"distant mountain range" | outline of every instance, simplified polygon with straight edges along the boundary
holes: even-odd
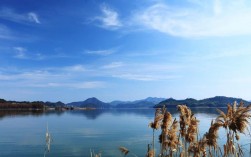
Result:
[[[37,104],[52,107],[64,107],[68,106],[73,107],[94,108],[106,109],[111,108],[119,109],[120,108],[159,108],[164,106],[164,105],[169,108],[173,108],[180,104],[183,104],[188,106],[189,107],[226,107],[227,104],[236,101],[239,103],[242,101],[245,105],[251,103],[247,101],[239,98],[235,98],[222,96],[218,96],[214,97],[200,100],[189,98],[182,100],[178,100],[171,98],[167,99],[163,98],[149,97],[145,99],[133,101],[113,101],[109,103],[106,103],[101,101],[94,97],[90,98],[87,99],[83,101],[73,102],[66,104],[63,103],[59,101],[60,102],[40,102],[42,101],[36,102],[25,102],[7,101],[3,99],[0,99],[0,108],[8,107],[11,104],[19,105],[26,104]]]
[[[227,103],[232,103],[237,100],[237,103],[244,102],[244,104],[248,104],[251,103],[247,101],[239,98],[235,98],[222,96],[215,96],[217,97],[208,98],[200,100],[189,98],[182,100],[178,100],[171,98],[167,99],[161,98],[149,97],[145,99],[133,101],[113,101],[109,103],[105,103],[101,101],[96,98],[90,98],[84,101],[75,102],[66,104],[68,106],[84,107],[103,108],[159,108],[164,106],[165,105],[166,107],[173,108],[180,104],[182,104],[186,105],[190,107],[226,107]]]
[[[109,103],[106,103],[101,101],[94,97],[93,98],[89,98],[84,101],[73,102],[71,103],[66,104],[67,106],[80,107],[98,108],[153,108],[156,104],[161,103],[159,102],[166,100],[163,98],[159,98],[149,97],[145,99],[133,101],[113,101]]]
[[[190,98],[183,100],[176,100],[172,98],[166,99],[168,100],[163,101],[153,107],[157,108],[162,107],[165,105],[167,107],[175,107],[180,104],[183,104],[188,106],[189,107],[227,107],[225,106],[230,103],[232,104],[235,100],[237,103],[244,102],[242,103],[247,104],[251,103],[247,101],[239,98],[235,98],[222,96],[215,96],[215,97],[203,99],[202,100],[198,100]]]
[[[140,100],[132,101],[114,101],[109,104],[114,108],[151,108],[158,104],[159,103],[165,100],[165,98],[148,97],[148,98]]]

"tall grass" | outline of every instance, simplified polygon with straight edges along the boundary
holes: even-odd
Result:
[[[158,156],[163,157],[191,157],[189,156],[198,157],[205,157],[222,156],[227,157],[244,156],[242,148],[238,142],[240,138],[239,134],[244,134],[247,129],[249,125],[248,121],[251,116],[251,105],[244,107],[243,103],[237,104],[236,101],[233,105],[229,104],[226,113],[218,109],[219,115],[215,120],[212,120],[210,127],[206,133],[200,138],[198,128],[199,122],[190,109],[185,105],[178,105],[177,108],[180,115],[179,120],[173,119],[171,114],[167,110],[165,106],[161,109],[156,109],[154,120],[148,125],[153,129],[152,148],[148,145],[147,157],[155,157],[155,130],[161,129],[161,133],[159,136],[160,150]],[[219,146],[218,141],[218,132],[220,128],[226,129],[226,135],[227,139],[225,144],[223,146]]]

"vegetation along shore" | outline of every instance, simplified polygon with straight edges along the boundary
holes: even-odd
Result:
[[[176,108],[176,105],[183,104],[191,108],[215,108],[215,107],[219,108],[226,107],[226,104],[231,103],[235,101],[238,103],[242,102],[245,104],[249,104],[250,102],[246,100],[240,98],[236,98],[221,96],[215,96],[215,97],[198,100],[192,98],[188,98],[183,100],[178,100],[171,98],[161,98],[149,97],[144,99],[132,101],[120,101],[104,102],[94,97],[86,99],[87,100],[67,103],[64,103],[60,101],[56,102],[51,102],[35,101],[29,102],[31,101],[8,101],[0,98],[0,110],[16,110],[14,109],[23,110],[72,110],[101,109],[124,109],[129,108],[127,109],[138,108],[161,108],[165,106],[169,108]]]

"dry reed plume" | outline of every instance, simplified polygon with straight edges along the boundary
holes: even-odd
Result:
[[[216,123],[218,123],[222,126],[224,127],[227,132],[227,141],[225,145],[224,146],[224,156],[228,156],[232,154],[232,155],[237,156],[241,156],[243,153],[238,143],[236,145],[235,138],[238,142],[239,138],[239,133],[245,133],[245,131],[248,127],[249,123],[248,120],[250,119],[251,115],[250,110],[251,112],[251,104],[246,107],[245,108],[243,103],[241,103],[238,105],[235,101],[232,107],[229,103],[228,106],[227,111],[226,113],[222,112],[224,111],[218,110],[219,114],[220,114],[216,120]],[[236,149],[237,147],[238,149],[238,150]]]
[[[96,154],[95,151],[90,149],[90,156],[93,157],[101,157],[101,152],[100,152]]]
[[[155,157],[154,144],[154,130],[161,128],[161,133],[159,137],[160,147],[160,157],[171,157],[175,156],[186,157],[203,157],[224,156],[226,157],[231,155],[236,156],[243,156],[243,151],[240,146],[235,140],[239,141],[239,134],[245,132],[249,125],[248,121],[251,117],[251,105],[244,107],[244,103],[237,104],[236,102],[232,105],[228,104],[227,112],[225,113],[222,111],[217,109],[220,115],[215,119],[217,120],[212,120],[209,130],[205,133],[203,137],[199,139],[198,126],[199,122],[188,107],[185,105],[178,105],[177,107],[180,114],[178,122],[176,119],[173,120],[172,116],[164,106],[162,109],[156,109],[154,120],[149,125],[153,130],[153,136],[152,149],[148,146],[147,157]],[[218,136],[218,132],[220,128],[226,129],[227,134],[227,138],[225,146],[220,147],[217,142]],[[223,147],[224,153],[220,152]]]
[[[152,141],[153,157],[155,157],[155,149],[154,151],[155,147],[155,133],[154,131],[160,128],[161,124],[161,120],[163,119],[163,110],[159,109],[156,109],[154,121],[149,124],[149,128],[150,126],[153,130],[153,137]]]
[[[126,148],[124,147],[119,147],[119,151],[120,150],[122,154],[124,154],[125,157],[129,152],[130,151]]]
[[[146,157],[154,157],[155,152],[154,151],[153,149],[150,149],[147,153]]]

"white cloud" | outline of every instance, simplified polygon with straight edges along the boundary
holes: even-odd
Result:
[[[34,22],[40,24],[40,22],[38,18],[37,14],[33,13],[34,12],[30,12],[29,14],[28,12],[28,17],[31,22]]]
[[[59,78],[59,76],[55,74],[52,74],[47,71],[39,70],[34,70],[36,71],[32,71],[16,72],[12,74],[1,74],[0,79],[0,80],[11,81],[25,80],[30,81],[36,81],[47,80],[49,78],[57,78],[55,77]]]
[[[13,10],[14,9],[6,8],[1,8],[0,13],[0,19],[2,19],[15,22],[18,23],[24,23],[31,22],[35,23],[40,24],[40,21],[37,14],[33,12],[27,13],[18,13]]]
[[[116,52],[116,50],[114,49],[109,49],[105,50],[90,50],[84,51],[88,54],[91,54],[105,56],[110,55]]]
[[[78,66],[66,67],[68,68],[63,68],[63,72],[61,68],[52,68],[49,70],[30,70],[20,69],[17,71],[13,70],[9,70],[4,73],[0,71],[0,81],[4,81],[6,83],[3,85],[10,87],[28,87],[45,88],[49,87],[54,88],[52,87],[63,88],[88,89],[97,88],[102,88],[106,87],[106,83],[102,81],[90,80],[89,76],[83,74],[79,72],[85,69],[81,66],[76,65]],[[67,70],[67,72],[70,70],[74,70],[79,73],[65,73]]]
[[[25,48],[21,47],[14,47],[15,53],[16,53],[14,57],[17,58],[22,59],[26,59],[27,57],[25,52],[27,51]]]
[[[155,76],[149,75],[145,75],[131,74],[122,74],[118,75],[113,75],[113,77],[124,79],[132,80],[143,81],[151,81],[158,80]]]
[[[101,23],[101,27],[107,28],[110,29],[115,29],[122,26],[122,24],[119,19],[119,16],[117,12],[113,10],[109,7],[107,5],[103,4],[104,5],[101,5],[102,16],[96,17],[95,20],[97,20]]]
[[[155,74],[150,75],[146,74],[133,74],[127,73],[129,74],[125,74],[113,75],[113,77],[118,78],[130,80],[143,81],[155,81],[162,80],[173,79],[180,78],[180,76],[175,76],[169,75],[171,76],[165,75],[167,76],[163,75],[159,75]]]
[[[70,66],[63,68],[64,70],[72,72],[82,72],[86,71],[86,68],[82,65],[72,65],[74,66]]]
[[[13,39],[14,38],[11,32],[8,28],[8,27],[5,26],[0,24],[0,39]]]
[[[109,64],[103,66],[102,68],[107,69],[111,69],[120,67],[124,66],[124,63],[122,62],[113,62]]]
[[[218,15],[222,13],[221,0],[214,0],[214,12],[217,16]]]
[[[42,60],[48,58],[50,58],[50,56],[46,56],[40,53],[36,53],[32,52],[25,48],[20,46],[16,46],[18,47],[13,47],[14,52],[14,56],[12,57],[20,59],[33,60]]]
[[[93,88],[101,88],[105,87],[105,83],[101,81],[90,81],[88,82],[83,82],[71,84],[70,86],[74,88],[88,89]]]
[[[11,80],[12,79],[11,76],[2,74],[0,74],[0,80],[3,80],[1,81],[6,80]]]
[[[18,79],[29,80],[36,81],[47,80],[51,78],[52,79],[57,79],[63,76],[63,75],[51,73],[49,71],[43,70],[34,70],[32,71],[27,71],[16,75],[16,77],[14,74],[14,78],[15,77]]]
[[[237,60],[241,58],[248,58],[251,56],[251,52],[250,54],[251,49],[247,47],[243,47],[243,48],[234,49],[218,50],[206,50],[202,51],[202,50],[189,53],[183,53],[183,55],[181,55],[181,60],[193,62],[204,61],[204,62],[210,60],[215,60],[219,59],[223,61],[225,61],[232,58],[233,59],[237,59]]]
[[[101,81],[88,81],[84,82],[76,82],[66,83],[54,82],[39,84],[29,84],[25,86],[35,87],[39,87],[43,88],[50,87],[67,88],[85,89],[102,88],[106,87],[105,86],[105,83]]]
[[[244,5],[246,1],[235,1],[217,0],[213,1],[197,1],[199,3],[194,3],[194,0],[191,8],[169,6],[169,5],[162,3],[156,4],[149,7],[136,13],[133,18],[135,23],[142,25],[146,28],[156,30],[163,33],[174,36],[189,37],[198,37],[219,36],[223,36],[244,35],[251,34],[251,9],[248,5]]]

